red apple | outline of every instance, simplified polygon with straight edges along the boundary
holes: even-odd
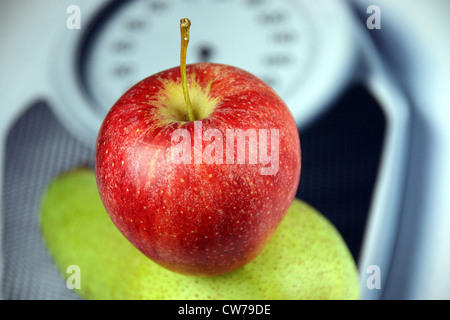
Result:
[[[126,238],[153,261],[173,271],[193,275],[216,275],[231,271],[247,263],[257,256],[278,226],[294,199],[299,181],[301,161],[299,136],[295,122],[288,108],[279,96],[265,83],[250,73],[232,66],[208,63],[187,65],[160,72],[141,81],[128,90],[112,107],[99,130],[95,158],[98,189],[105,207],[113,222]]]

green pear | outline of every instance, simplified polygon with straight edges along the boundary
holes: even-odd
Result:
[[[110,219],[99,197],[94,172],[89,169],[76,169],[58,177],[50,184],[43,197],[41,211],[41,231],[48,250],[63,277],[69,278],[68,267],[74,265],[79,267],[79,288],[74,288],[83,299],[181,299],[260,299],[269,300],[312,299],[316,300],[329,299],[359,299],[359,284],[357,268],[352,256],[338,231],[326,218],[306,203],[298,199],[293,202],[284,219],[271,239],[259,256],[245,266],[226,274],[209,277],[185,276],[168,270],[151,261],[137,249],[119,232]]]

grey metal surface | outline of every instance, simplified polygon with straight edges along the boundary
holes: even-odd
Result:
[[[93,149],[86,146],[69,134],[59,123],[46,105],[41,103],[29,109],[18,121],[11,130],[8,137],[6,150],[4,187],[3,191],[4,217],[3,243],[4,268],[2,294],[4,299],[78,299],[77,295],[66,287],[65,281],[53,262],[46,249],[39,227],[40,200],[47,185],[55,176],[67,170],[82,165],[93,166]]]

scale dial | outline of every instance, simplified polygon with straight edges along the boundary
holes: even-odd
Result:
[[[341,1],[318,0],[313,3],[308,0],[187,0],[174,1],[153,0],[110,2],[91,24],[88,32],[81,44],[78,57],[82,88],[87,95],[91,111],[101,119],[124,92],[137,82],[157,72],[179,65],[180,45],[179,19],[187,17],[191,20],[191,38],[187,55],[187,63],[210,62],[227,64],[242,68],[258,76],[275,90],[287,104],[298,123],[305,124],[320,112],[345,82],[352,59],[351,55],[353,44],[345,7]]]

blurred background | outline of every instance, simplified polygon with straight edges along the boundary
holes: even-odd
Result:
[[[133,1],[43,0],[36,1],[0,0],[0,196],[0,297],[4,299],[77,299],[74,293],[67,288],[46,250],[39,231],[39,204],[45,187],[56,175],[81,165],[93,166],[94,145],[97,131],[105,114],[120,95],[132,85],[146,76],[179,64],[179,18],[189,17],[192,23],[187,63],[206,61],[235,65],[254,73],[274,88],[286,102],[296,119],[302,145],[302,174],[297,196],[320,210],[340,231],[359,267],[362,299],[450,299],[450,165],[450,96],[448,84],[450,79],[450,2],[445,0],[348,1],[330,0],[152,0]],[[379,267],[378,284],[373,287],[373,266]]]

